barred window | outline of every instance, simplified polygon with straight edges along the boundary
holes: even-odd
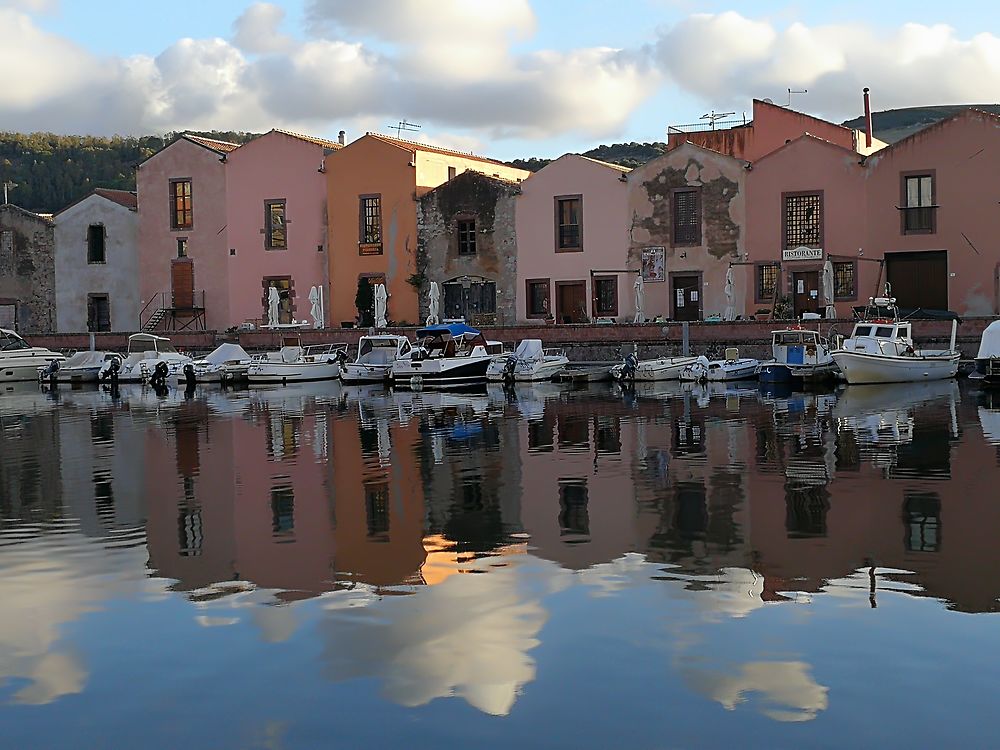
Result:
[[[582,200],[579,196],[575,197],[556,198],[557,245],[556,251],[582,251]]]
[[[760,301],[771,301],[775,296],[777,288],[780,268],[777,264],[761,264],[757,266],[757,299]]]
[[[903,233],[932,233],[935,229],[935,216],[933,176],[929,174],[904,176],[903,181],[904,206],[902,210],[903,218]]]
[[[545,317],[549,315],[550,311],[550,286],[549,279],[527,280],[527,317]]]
[[[802,246],[813,247],[822,247],[822,199],[821,194],[785,195],[784,215],[785,247],[789,249]]]
[[[852,299],[856,297],[855,284],[855,264],[851,261],[846,262],[836,262],[832,263],[834,276],[834,295],[836,299]]]
[[[698,245],[701,241],[701,210],[700,189],[696,188],[677,190],[673,193],[673,245]]]
[[[473,219],[457,221],[458,241],[458,255],[475,255],[477,251],[476,244],[476,221]]]
[[[287,203],[283,200],[265,201],[265,233],[267,249],[285,249],[287,245],[286,222],[285,211]]]
[[[595,316],[607,316],[614,317],[618,315],[617,279],[612,277],[594,279],[594,312]]]
[[[382,254],[381,195],[364,195],[359,197],[359,235],[360,255]]]

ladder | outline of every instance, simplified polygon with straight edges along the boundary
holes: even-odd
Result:
[[[164,317],[166,316],[168,312],[166,308],[159,308],[149,317],[142,327],[142,332],[149,332],[155,330]]]

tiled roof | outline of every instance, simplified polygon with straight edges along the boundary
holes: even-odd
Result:
[[[337,142],[310,136],[290,131],[275,128],[272,132],[276,132],[294,138],[330,149],[339,149],[344,146]]]
[[[208,138],[187,133],[182,136],[188,140],[215,151],[219,153],[229,153],[239,148],[240,144]]]
[[[407,150],[415,151],[416,150],[454,156],[510,168],[515,168],[510,165],[499,161],[476,155],[472,153],[443,148],[419,142],[396,138],[369,131],[366,135]]]
[[[137,208],[137,197],[135,192],[114,189],[96,188],[93,193],[127,208],[134,210]]]

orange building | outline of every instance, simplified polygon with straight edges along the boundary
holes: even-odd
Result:
[[[328,185],[328,213],[331,298],[329,304],[331,325],[355,321],[358,314],[356,303],[359,281],[386,283],[388,294],[387,318],[396,323],[419,323],[417,287],[410,281],[417,272],[417,199],[458,174],[470,170],[518,182],[528,177],[530,173],[490,159],[372,133],[327,156],[325,163]]]

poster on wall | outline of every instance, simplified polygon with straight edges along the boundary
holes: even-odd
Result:
[[[642,277],[644,282],[661,282],[665,281],[665,248],[662,246],[643,247],[642,254]]]

